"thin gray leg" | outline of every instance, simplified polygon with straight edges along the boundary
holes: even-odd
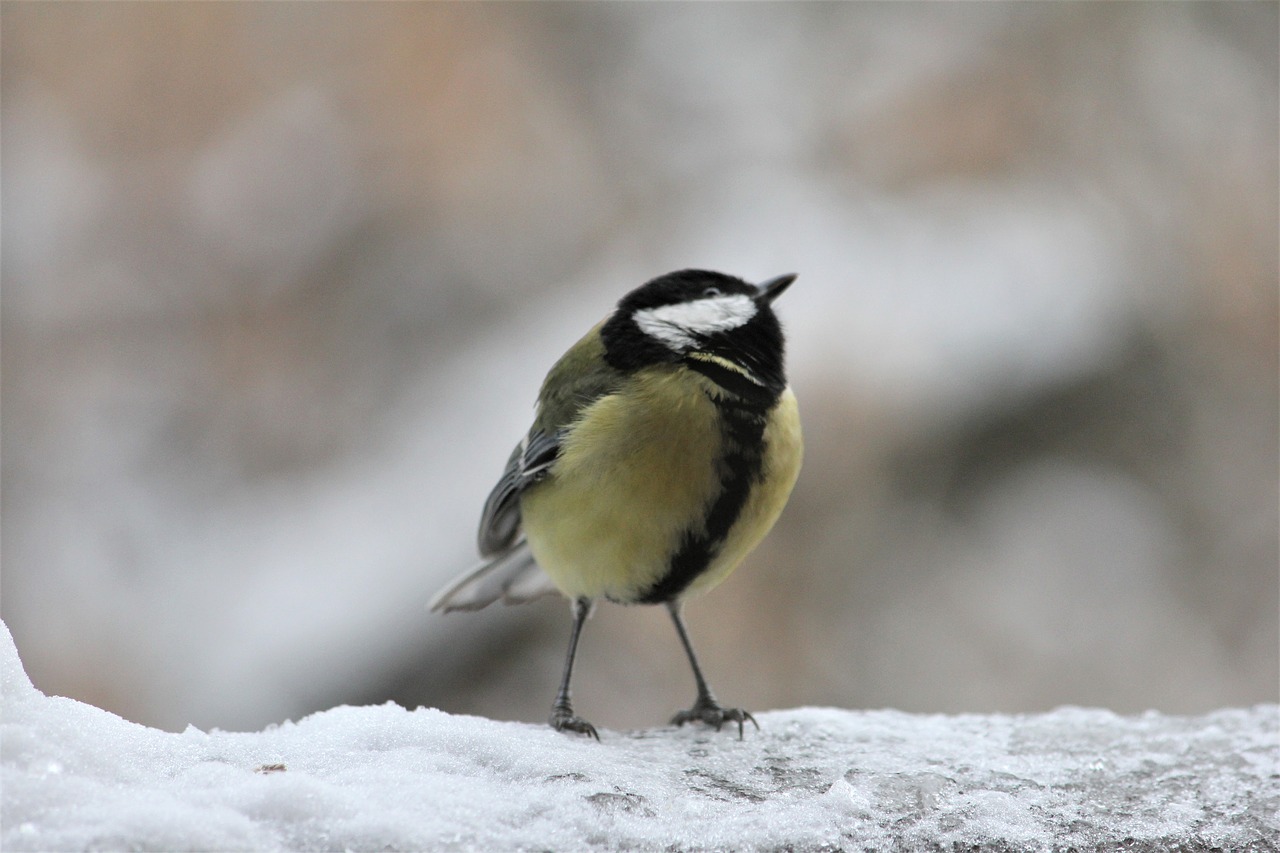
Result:
[[[591,600],[579,597],[574,603],[574,613],[569,645],[560,686],[554,701],[549,724],[558,731],[569,731],[594,737],[598,742],[599,736],[594,726],[574,714],[571,703],[570,685],[579,638],[585,621],[591,610]]]
[[[672,724],[679,726],[692,721],[700,721],[715,727],[718,732],[726,721],[736,722],[739,729],[739,738],[743,738],[745,721],[750,721],[759,730],[759,725],[750,713],[740,708],[726,708],[720,705],[713,694],[699,664],[682,617],[680,603],[672,600],[667,606],[690,663],[696,683],[697,697],[692,708],[678,712],[671,720]]]

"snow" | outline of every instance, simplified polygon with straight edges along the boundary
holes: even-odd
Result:
[[[3,679],[3,808],[0,846],[5,850],[574,850],[595,848],[656,850],[1089,849],[1277,850],[1280,837],[1279,707],[1222,710],[1200,717],[1118,716],[1108,711],[1066,708],[1039,715],[932,715],[812,708],[759,713],[760,730],[744,738],[703,728],[601,731],[602,742],[557,733],[542,725],[493,721],[392,705],[336,708],[254,733],[187,730],[175,734],[138,725],[86,704],[38,692],[26,677],[7,629],[0,625],[0,675]]]

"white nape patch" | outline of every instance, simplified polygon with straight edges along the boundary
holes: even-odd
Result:
[[[634,317],[638,327],[645,333],[677,351],[687,350],[696,344],[695,335],[707,335],[737,328],[747,323],[758,311],[753,298],[743,294],[728,294],[637,311]]]

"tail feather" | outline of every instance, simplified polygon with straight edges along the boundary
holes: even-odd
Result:
[[[484,561],[453,580],[432,598],[428,608],[433,611],[479,610],[500,599],[507,605],[524,603],[559,591],[536,563],[526,541],[521,539],[513,548],[494,558]]]

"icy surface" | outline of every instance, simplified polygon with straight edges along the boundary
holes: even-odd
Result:
[[[746,739],[702,729],[601,732],[602,743],[556,733],[545,727],[390,706],[336,708],[257,733],[167,732],[136,725],[92,706],[36,692],[23,671],[7,629],[0,626],[0,674],[3,678],[3,809],[0,845],[4,850],[513,850],[642,849],[646,850],[1083,849],[1275,850],[1279,833],[1278,707],[1224,710],[1201,717],[1118,716],[1106,711],[1067,708],[1033,716],[934,716],[811,708],[763,713]]]

